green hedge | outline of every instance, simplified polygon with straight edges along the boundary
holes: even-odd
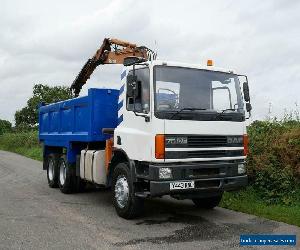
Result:
[[[24,155],[33,159],[40,160],[42,160],[42,152],[38,139],[38,132],[36,131],[28,131],[26,132],[22,132],[6,133],[2,135],[0,135],[0,149],[17,153]]]
[[[248,129],[248,132],[250,140],[249,148],[250,152],[247,161],[248,173],[250,182],[259,194],[267,203],[274,204],[280,203],[283,204],[290,204],[298,198],[295,193],[299,188],[300,176],[300,121],[274,121],[257,121],[251,124]]]

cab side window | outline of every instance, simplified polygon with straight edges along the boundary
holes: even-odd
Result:
[[[127,83],[126,104],[127,110],[132,111],[145,113],[149,113],[150,109],[150,78],[149,80],[150,75],[149,68],[141,68],[135,70],[135,74],[137,78],[137,91],[139,92],[134,95],[133,94],[128,92],[129,88],[128,87],[128,83]],[[132,71],[130,71],[128,75],[132,75]]]

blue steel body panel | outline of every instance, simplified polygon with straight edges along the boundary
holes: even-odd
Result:
[[[118,123],[118,102],[119,90],[107,89],[98,89],[92,88],[88,90],[88,95],[40,107],[39,110],[39,140],[46,146],[55,146],[67,148],[67,156],[72,163],[76,157],[72,151],[72,142],[87,142],[104,141],[110,137],[109,135],[104,135],[102,132],[102,128],[115,128]]]

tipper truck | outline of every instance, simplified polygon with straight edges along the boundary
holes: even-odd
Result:
[[[47,171],[48,184],[51,188],[58,187],[64,193],[71,193],[81,190],[88,183],[100,187],[112,188],[112,201],[118,215],[127,219],[134,218],[142,213],[145,198],[168,196],[178,199],[191,199],[196,207],[211,209],[219,204],[224,191],[238,190],[247,185],[247,177],[245,161],[248,150],[248,138],[246,132],[246,119],[250,117],[251,107],[247,76],[238,74],[232,71],[215,67],[210,59],[206,65],[199,65],[157,60],[156,53],[144,46],[140,46],[120,40],[106,38],[94,56],[88,60],[72,84],[71,89],[74,93],[74,98],[49,105],[41,104],[39,110],[39,139],[43,146],[43,169]],[[89,89],[87,96],[79,96],[80,91],[97,66],[105,64],[123,64],[124,68],[120,75],[120,87],[116,89],[109,88]]]

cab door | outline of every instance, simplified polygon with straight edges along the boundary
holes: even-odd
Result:
[[[151,161],[151,158],[153,150],[154,138],[153,133],[151,109],[152,97],[152,90],[149,67],[142,67],[144,68],[135,69],[134,75],[132,69],[127,73],[124,81],[124,91],[120,95],[120,99],[119,103],[122,103],[119,113],[119,124],[115,131],[114,143],[115,147],[119,148],[125,151],[128,157],[132,160],[147,161]],[[133,80],[131,76],[135,75],[135,82],[136,86],[133,91],[131,84]]]

